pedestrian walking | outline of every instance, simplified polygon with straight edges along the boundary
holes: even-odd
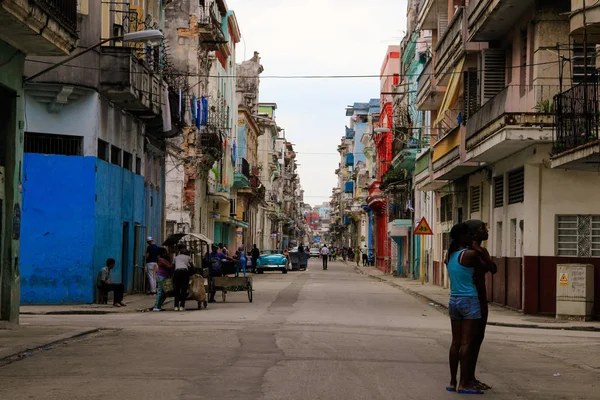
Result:
[[[147,244],[148,244],[145,255],[145,268],[146,274],[148,278],[149,288],[150,289],[148,294],[155,295],[157,291],[157,276],[158,264],[157,266],[158,258],[158,249],[159,249],[154,240],[150,235],[147,239]]]
[[[359,246],[356,247],[355,257],[356,265],[359,266],[361,266],[360,265],[361,256],[360,258],[361,250]]]
[[[473,353],[475,346],[477,327],[481,318],[481,308],[474,280],[475,269],[480,265],[480,256],[476,251],[471,249],[473,241],[468,224],[460,223],[453,227],[450,234],[451,240],[446,261],[450,282],[451,295],[448,308],[452,330],[452,342],[449,354],[449,361],[451,380],[446,390],[463,394],[480,394],[484,393],[475,386],[472,363],[474,358]],[[457,381],[457,374],[460,362],[460,381]]]
[[[164,284],[165,280],[172,277],[173,266],[168,257],[168,251],[164,248],[158,248],[158,256],[157,263],[158,267],[157,276],[157,295],[153,311],[157,312],[160,311],[164,311],[162,307],[167,297],[167,293],[165,289]]]
[[[252,272],[255,273],[256,273],[257,269],[257,263],[258,259],[260,256],[260,248],[259,250],[256,244],[254,244],[252,249],[251,252],[251,260]]]
[[[346,248],[345,245],[342,249],[342,256],[344,263],[347,259],[348,253]]]
[[[368,249],[366,245],[364,245],[362,251],[361,249],[362,257],[362,261],[363,267],[366,267],[368,264],[369,263],[368,258]]]
[[[243,272],[243,276],[246,277],[246,266],[247,260],[245,252],[245,248],[244,245],[240,245],[237,250],[236,255],[235,257],[237,261],[236,264],[236,277],[239,277],[240,268]]]
[[[124,291],[124,287],[123,283],[113,283],[111,277],[111,270],[115,267],[116,263],[115,259],[109,257],[106,261],[105,266],[101,269],[100,273],[99,282],[99,289],[107,293],[113,291],[113,306],[118,307],[126,306],[123,302]]]
[[[222,260],[232,260],[219,251],[219,246],[214,243],[211,247],[211,251],[208,255],[209,267],[209,303],[215,303],[215,296],[216,292],[213,278],[223,276],[222,271]]]
[[[488,240],[489,236],[486,224],[480,220],[469,220],[465,222],[469,227],[473,242],[471,248],[479,254],[480,258],[480,264],[479,268],[475,268],[475,283],[481,308],[481,313],[482,317],[479,322],[475,336],[472,365],[474,382],[476,387],[481,390],[491,390],[490,386],[478,380],[475,374],[479,353],[485,336],[485,332],[488,320],[489,310],[486,289],[486,276],[488,271],[493,274],[497,274],[497,267],[489,254],[488,250],[481,246],[482,242]]]
[[[173,283],[175,291],[174,298],[174,311],[185,311],[185,304],[188,294],[190,272],[193,268],[192,260],[187,249],[182,249],[178,255],[174,258],[174,274]]]
[[[323,262],[323,270],[327,270],[328,264],[328,259],[330,252],[329,248],[327,246],[325,244],[321,250],[321,254]]]

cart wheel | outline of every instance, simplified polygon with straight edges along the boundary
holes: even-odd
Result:
[[[222,293],[222,301],[225,302],[226,302],[227,293],[228,292],[224,291]]]
[[[197,304],[198,309],[201,310],[202,308],[202,302],[198,301]]]
[[[205,310],[208,306],[208,302],[206,301],[205,301],[203,303]]]
[[[287,269],[286,269],[282,270],[283,275],[284,274],[287,274],[288,273]]]
[[[248,293],[248,297],[249,303],[252,303],[253,301],[253,290],[251,282],[250,284],[249,282],[247,291]]]

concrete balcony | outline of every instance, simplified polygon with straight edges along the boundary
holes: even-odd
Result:
[[[521,97],[519,86],[509,86],[485,104],[466,122],[466,160],[493,163],[535,144],[547,144],[552,143],[552,135],[554,124],[554,115],[549,111],[535,110],[531,101],[522,101],[529,96]],[[551,98],[557,93],[559,87],[550,86],[546,89],[542,87],[536,87],[535,97],[544,96]]]
[[[400,169],[410,171],[414,171],[415,167],[415,163],[417,150],[416,148],[404,148],[396,155],[392,161],[392,167],[395,169]]]
[[[199,6],[198,20],[198,32],[201,45],[211,51],[218,50],[222,50],[227,47],[227,40],[223,31],[222,14],[227,12],[222,0],[207,0],[204,6]]]
[[[77,0],[2,0],[0,4],[0,39],[28,55],[53,56],[68,55],[74,50],[78,39],[77,32]]]
[[[162,95],[161,90],[161,81],[158,75],[153,74],[144,64],[141,60],[134,56],[132,48],[127,47],[101,47],[102,56],[100,62],[101,73],[100,78],[100,92],[116,105],[126,111],[153,116],[159,115]]]
[[[238,158],[235,171],[234,178],[234,182],[233,186],[236,188],[246,188],[250,186],[250,167],[248,161],[244,158]]]
[[[586,7],[585,12],[586,25],[587,27],[588,43],[593,44],[600,44],[600,3],[595,0],[571,0],[570,27],[571,36],[579,43],[583,43],[584,33],[584,18],[583,5],[585,4]]]
[[[444,33],[439,40],[435,49],[436,61],[434,68],[434,73],[438,82],[444,81],[444,75],[448,74],[452,68],[465,53],[466,31],[466,21],[464,17],[464,8],[462,7],[457,10]]]
[[[435,60],[435,56],[427,62],[427,63],[417,80],[417,92],[416,105],[418,110],[423,111],[429,111],[438,110],[441,106],[446,88],[445,86],[438,86],[437,81],[433,75]]]
[[[502,39],[512,28],[515,22],[530,8],[536,4],[536,0],[471,0],[467,9],[468,18],[469,40],[472,41],[487,42]],[[591,3],[593,0],[587,0]]]
[[[420,8],[418,19],[418,24],[421,28],[421,30],[434,30],[438,29],[438,16],[440,12],[445,8],[447,11],[447,2],[440,0],[425,0]]]
[[[229,186],[227,186],[220,184],[216,184],[212,188],[210,184],[208,193],[212,200],[218,203],[224,204],[228,207],[229,206],[230,194],[231,190]]]
[[[433,146],[432,163],[432,181],[449,181],[457,179],[478,169],[480,164],[477,162],[465,162],[461,157],[461,134],[465,127],[457,126]]]

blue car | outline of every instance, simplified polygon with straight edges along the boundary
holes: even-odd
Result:
[[[264,250],[261,255],[257,260],[257,266],[255,272],[260,274],[266,271],[280,271],[285,274],[288,272],[289,260],[284,256],[280,250]]]

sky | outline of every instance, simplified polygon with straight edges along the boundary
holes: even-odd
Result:
[[[238,63],[253,56],[254,50],[259,52],[264,69],[260,86],[260,102],[277,102],[276,120],[279,126],[285,129],[286,138],[293,143],[298,154],[299,174],[302,187],[305,191],[304,202],[314,206],[329,200],[332,188],[338,184],[335,171],[341,159],[336,149],[350,119],[344,115],[346,106],[379,97],[379,78],[311,79],[274,79],[267,76],[346,75],[379,75],[388,45],[399,45],[406,28],[406,0],[227,0],[228,7],[235,12],[243,39],[238,45],[236,56]]]

